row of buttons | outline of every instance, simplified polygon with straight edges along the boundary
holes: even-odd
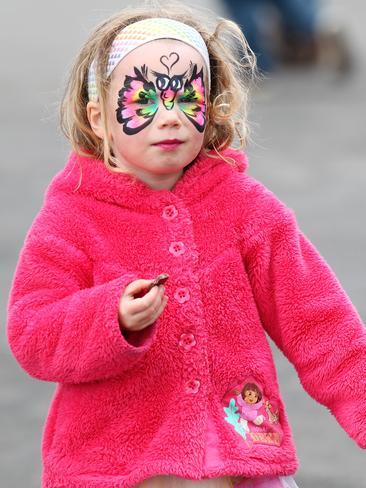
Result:
[[[184,351],[190,351],[196,344],[196,339],[192,333],[184,333],[180,336],[179,345]],[[176,289],[174,297],[180,304],[184,303],[190,299],[190,294],[188,288],[181,287]],[[186,249],[184,243],[179,241],[180,242],[172,242],[169,248],[170,253],[177,257],[185,253]],[[196,394],[200,388],[200,381],[196,379],[190,379],[185,385],[185,390],[187,394]],[[167,220],[173,220],[178,215],[178,211],[174,205],[169,205],[164,208],[162,216]]]

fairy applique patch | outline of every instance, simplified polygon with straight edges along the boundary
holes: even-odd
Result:
[[[230,389],[225,395],[223,399],[224,420],[229,423],[235,431],[242,439],[246,447],[250,448],[255,444],[262,444],[280,446],[282,441],[283,434],[279,419],[279,411],[278,404],[266,397],[261,386],[254,380],[250,379]]]
[[[171,70],[180,58],[177,53],[173,52],[166,56],[161,56],[160,61],[168,73],[163,73],[150,70],[144,64],[140,69],[134,66],[134,74],[125,76],[124,86],[119,90],[116,113],[117,121],[121,124],[125,133],[131,135],[138,133],[151,123],[159,108],[159,97],[162,101],[164,109],[171,110],[176,102],[180,109],[199,132],[203,132],[206,124],[206,115],[205,92],[203,69],[198,70],[197,65],[192,63],[184,73],[172,75]],[[151,76],[156,79],[149,79],[149,71]]]

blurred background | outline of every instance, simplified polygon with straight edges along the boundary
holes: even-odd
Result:
[[[300,226],[333,269],[365,322],[366,316],[366,238],[365,221],[366,199],[365,133],[366,39],[366,3],[361,0],[286,0],[266,1],[202,0],[201,5],[240,22],[258,56],[259,64],[266,74],[252,96],[250,113],[252,140],[248,148],[250,164],[248,173],[259,179],[296,212]],[[58,106],[69,67],[92,27],[128,3],[115,0],[101,0],[51,2],[44,0],[32,2],[13,0],[0,6],[1,94],[1,161],[0,165],[1,261],[0,410],[1,434],[0,479],[3,488],[35,488],[40,486],[42,430],[55,385],[29,378],[11,356],[6,337],[6,307],[11,280],[26,233],[42,204],[43,194],[51,178],[65,163],[70,148],[58,129]],[[305,393],[292,366],[274,347],[281,388],[295,436],[301,467],[296,477],[300,488],[366,488],[365,455],[341,429],[332,416]]]

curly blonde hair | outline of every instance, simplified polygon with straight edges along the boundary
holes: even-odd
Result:
[[[188,7],[170,3],[168,8],[155,2],[150,6],[126,8],[99,24],[86,40],[71,69],[60,109],[60,123],[62,131],[78,154],[104,160],[105,165],[113,171],[116,165],[112,149],[107,138],[99,139],[91,128],[87,115],[88,91],[88,71],[92,61],[96,60],[96,83],[101,109],[102,122],[104,127],[104,133],[108,134],[106,110],[110,78],[105,75],[107,67],[109,52],[114,39],[121,29],[132,23],[151,17],[164,17],[180,21],[195,28],[202,36],[209,52],[211,76],[211,88],[207,102],[207,119],[202,150],[206,152],[214,150],[218,157],[222,157],[220,153],[231,144],[236,136],[242,149],[246,146],[249,131],[247,117],[248,93],[251,82],[256,78],[256,59],[239,27],[235,22],[221,18],[216,18],[204,26],[197,18],[207,18],[208,12],[200,16]]]

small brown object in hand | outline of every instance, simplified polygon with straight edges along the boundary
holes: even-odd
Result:
[[[164,284],[167,280],[169,277],[169,275],[165,273],[158,275],[149,285],[149,286],[142,291],[135,295],[133,296],[136,298],[140,298],[150,291],[154,286],[158,286]]]

